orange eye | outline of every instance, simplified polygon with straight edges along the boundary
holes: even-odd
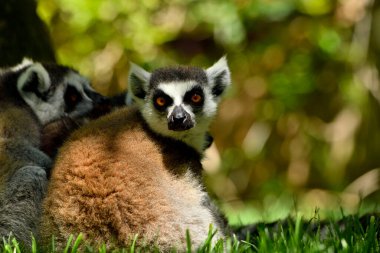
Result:
[[[69,99],[70,99],[70,101],[74,103],[78,100],[78,96],[76,94],[72,94]]]
[[[156,103],[157,105],[162,107],[163,106],[166,104],[166,99],[162,97],[158,97],[157,99],[156,97]]]
[[[198,94],[193,94],[191,98],[191,99],[193,103],[197,103],[201,102],[202,98],[202,96]]]

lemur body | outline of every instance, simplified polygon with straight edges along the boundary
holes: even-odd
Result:
[[[31,245],[32,233],[36,234],[36,229],[41,209],[41,201],[46,189],[47,180],[46,174],[52,165],[51,158],[40,150],[41,132],[43,126],[63,116],[70,117],[77,117],[91,110],[94,103],[93,99],[101,96],[92,90],[87,81],[76,72],[69,68],[53,64],[43,64],[27,61],[17,67],[5,69],[0,72],[0,239],[13,235],[27,247]]]
[[[108,248],[128,246],[135,235],[139,235],[138,242],[142,245],[156,245],[160,250],[167,251],[173,248],[186,249],[186,230],[189,230],[194,247],[199,246],[207,237],[211,223],[217,231],[216,238],[223,238],[224,228],[223,221],[210,202],[201,181],[202,166],[200,162],[209,123],[214,116],[221,94],[231,81],[226,61],[223,57],[219,62],[206,70],[188,67],[159,69],[151,74],[133,64],[130,76],[130,92],[137,105],[124,109],[120,109],[81,128],[73,134],[60,150],[53,170],[42,218],[41,231],[44,243],[50,242],[51,236],[54,235],[58,249],[63,248],[70,234],[83,233],[87,242],[93,244],[106,243]]]

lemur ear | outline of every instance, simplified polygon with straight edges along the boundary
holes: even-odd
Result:
[[[215,97],[219,97],[231,83],[230,71],[228,67],[226,58],[225,56],[220,59],[213,65],[206,70],[206,72],[208,79],[210,85],[211,85],[212,89],[212,93]]]
[[[22,62],[17,65],[12,67],[12,71],[14,71],[15,72],[20,70],[24,68],[33,64],[34,63],[33,60],[26,57],[24,57],[22,61]]]
[[[131,102],[131,98],[138,100],[144,99],[148,90],[149,81],[152,74],[148,72],[134,63],[131,63],[131,66],[128,79],[128,87],[129,85],[128,91],[129,89],[127,96],[127,104]]]
[[[19,92],[24,99],[27,103],[31,102],[33,103],[37,103],[37,100],[41,100],[45,96],[51,85],[51,80],[48,73],[44,67],[39,63],[33,63],[22,72],[17,81],[17,87]]]

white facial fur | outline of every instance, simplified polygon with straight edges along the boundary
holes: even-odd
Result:
[[[45,124],[51,121],[59,118],[65,115],[65,106],[64,95],[67,85],[69,84],[75,87],[82,96],[82,101],[76,106],[75,110],[67,114],[74,117],[89,111],[92,107],[92,100],[85,94],[84,89],[92,89],[86,79],[73,71],[69,71],[63,79],[61,83],[55,85],[53,90],[51,90],[51,80],[49,74],[43,66],[39,63],[34,63],[23,72],[18,79],[17,84],[17,88],[24,101],[30,106],[37,116],[42,124]],[[35,75],[38,77],[38,85],[37,89],[41,93],[49,92],[48,97],[46,101],[43,100],[33,92],[22,90]]]
[[[196,82],[194,81],[184,81],[186,82],[170,83],[162,83],[158,85],[157,89],[159,89],[163,91],[166,95],[170,96],[173,100],[173,104],[167,109],[168,113],[167,119],[169,116],[173,111],[175,106],[182,106],[193,118],[194,116],[191,107],[183,103],[183,99],[185,95],[186,92],[191,90],[196,84]]]
[[[158,113],[151,102],[153,93],[147,98],[148,102],[141,108],[142,114],[144,118],[153,131],[167,137],[170,137],[184,142],[190,146],[194,147],[198,152],[202,151],[205,145],[205,133],[208,131],[209,125],[216,112],[217,104],[212,98],[209,87],[204,87],[204,103],[202,112],[195,114],[191,106],[183,102],[184,97],[187,91],[189,91],[198,84],[194,81],[184,81],[186,82],[174,83],[160,83],[157,88],[161,90],[173,99],[173,104],[167,108],[165,117]],[[188,113],[189,113],[194,124],[194,127],[184,131],[173,131],[168,129],[168,120],[173,111],[176,106],[181,106]]]
[[[184,142],[190,146],[194,147],[200,154],[203,150],[205,145],[205,136],[212,120],[216,113],[217,107],[223,92],[230,84],[230,72],[227,63],[226,58],[222,57],[219,61],[205,71],[208,83],[201,85],[197,84],[195,80],[191,80],[172,82],[165,82],[159,83],[155,89],[159,89],[173,99],[173,104],[166,109],[164,117],[162,112],[158,112],[152,103],[154,92],[149,89],[149,85],[151,73],[132,63],[129,78],[129,90],[127,99],[127,103],[131,103],[132,99],[136,102],[143,116],[147,123],[153,131],[164,136],[173,138]],[[180,131],[173,131],[168,129],[168,119],[175,107],[180,105],[191,116],[194,126],[188,130]],[[186,92],[192,89],[196,85],[202,88],[204,95],[204,103],[201,111],[195,114],[192,107],[183,103],[183,99]],[[146,93],[145,97],[141,97],[141,93],[136,96],[136,93],[142,90]]]

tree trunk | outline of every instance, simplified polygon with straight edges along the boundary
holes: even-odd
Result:
[[[0,66],[11,66],[20,62],[25,56],[37,61],[42,61],[55,62],[55,55],[47,28],[36,13],[36,8],[37,6],[35,0],[0,0]]]

